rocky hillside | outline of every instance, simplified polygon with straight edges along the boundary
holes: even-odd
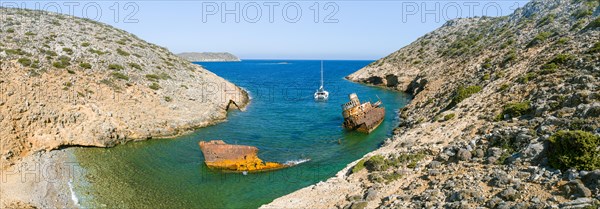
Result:
[[[472,208],[478,207],[499,208],[598,208],[600,204],[600,69],[600,9],[598,0],[535,0],[508,16],[493,18],[488,17],[453,20],[396,52],[348,76],[350,80],[408,92],[415,97],[410,104],[400,110],[401,124],[381,148],[353,163],[329,180],[277,199],[265,208],[306,207],[317,208]]]
[[[240,59],[234,55],[230,53],[225,52],[221,53],[211,52],[204,52],[200,53],[194,52],[188,52],[184,53],[180,53],[176,55],[192,62],[221,62],[240,61]]]
[[[174,55],[166,49],[146,42],[129,33],[107,25],[85,19],[45,12],[3,8],[0,24],[0,122],[1,148],[0,157],[4,167],[17,160],[36,151],[53,149],[68,146],[95,146],[106,147],[129,141],[179,135],[183,132],[224,120],[231,100],[243,107],[248,101],[247,93],[233,84],[200,67]]]

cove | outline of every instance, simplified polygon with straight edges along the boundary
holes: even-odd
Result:
[[[254,208],[301,188],[328,179],[351,162],[378,147],[397,125],[397,110],[409,102],[410,97],[406,94],[363,85],[344,80],[345,76],[367,65],[373,61],[324,61],[325,88],[330,92],[329,101],[320,103],[313,101],[313,93],[319,87],[320,73],[320,60],[246,60],[241,62],[197,63],[218,75],[248,90],[252,99],[245,112],[231,111],[226,122],[200,129],[187,135],[171,139],[157,139],[120,145],[113,148],[74,148],[75,159],[85,171],[83,178],[77,180],[75,190],[83,207],[136,208]],[[259,147],[259,157],[264,160],[280,162],[299,161],[299,165],[281,170],[243,175],[239,173],[224,173],[208,169],[197,142],[221,139],[230,144],[241,144]],[[362,101],[381,99],[386,110],[386,118],[380,126],[369,135],[342,130],[341,104],[348,102],[348,94],[356,92]]]

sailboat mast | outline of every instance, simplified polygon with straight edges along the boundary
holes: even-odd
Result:
[[[321,60],[321,87],[323,87],[323,60]]]

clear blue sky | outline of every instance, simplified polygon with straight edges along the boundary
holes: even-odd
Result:
[[[518,7],[522,7],[527,1],[502,0],[498,1],[365,1],[350,0],[344,1],[306,1],[261,2],[241,1],[163,1],[159,0],[143,1],[80,1],[74,5],[69,0],[52,3],[45,1],[16,1],[23,6],[33,8],[37,7],[51,11],[58,11],[56,5],[60,6],[60,12],[72,14],[98,20],[130,32],[147,41],[166,47],[175,53],[192,51],[197,52],[230,52],[244,59],[376,59],[386,56],[440,26],[447,20],[456,17],[489,16],[508,15]],[[101,10],[101,15],[96,15],[97,7]],[[302,12],[301,16],[297,15],[298,7]],[[3,0],[2,5],[7,6],[8,1]],[[222,22],[224,12],[226,20]],[[318,22],[313,21],[316,15]],[[115,16],[118,7],[119,14]],[[69,11],[69,4],[73,9]],[[229,14],[223,10],[230,10]],[[237,14],[239,22],[235,20]],[[239,4],[238,10],[234,9]],[[315,14],[318,7],[319,13]]]

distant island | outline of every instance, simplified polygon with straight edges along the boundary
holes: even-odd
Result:
[[[196,52],[187,52],[183,53],[180,53],[176,55],[187,60],[191,62],[237,62],[241,61],[239,58],[232,54],[227,52],[219,52],[221,53],[213,52],[204,52],[200,53]]]

